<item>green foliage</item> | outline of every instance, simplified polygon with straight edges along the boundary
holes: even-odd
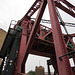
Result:
[[[29,71],[28,74],[31,75],[35,75],[35,71]]]

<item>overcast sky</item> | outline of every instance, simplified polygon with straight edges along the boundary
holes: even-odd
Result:
[[[0,28],[5,29],[3,30],[8,31],[8,28],[10,24],[11,19],[12,20],[16,20],[17,21],[21,19],[25,14],[28,10],[35,0],[0,0]],[[29,55],[26,65],[26,71],[28,72],[30,70],[35,70],[35,66],[37,66],[41,65],[45,67],[45,71],[47,72],[46,60],[49,58],[46,58],[42,57],[31,55]],[[72,17],[68,15],[60,10],[60,13],[62,17],[65,22],[70,22],[75,23],[75,18]],[[44,14],[43,18],[49,20],[49,17],[48,8],[47,6],[46,11]],[[67,27],[69,33],[75,33],[75,28],[73,28]],[[71,1],[72,4],[75,5],[75,0],[69,0],[67,1]],[[65,34],[64,28],[63,30],[63,26],[62,28],[62,29]],[[35,15],[32,17],[35,17],[36,13]],[[48,24],[47,26],[49,26]]]

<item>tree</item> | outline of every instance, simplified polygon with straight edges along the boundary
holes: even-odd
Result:
[[[35,75],[35,71],[32,71],[32,70],[27,73],[30,75]]]

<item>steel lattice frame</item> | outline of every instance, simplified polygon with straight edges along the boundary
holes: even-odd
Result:
[[[16,62],[14,75],[24,75],[21,73],[25,73],[25,65],[27,58],[29,54],[30,53],[43,56],[50,57],[52,59],[52,63],[54,67],[56,72],[60,75],[74,75],[72,69],[70,65],[68,56],[63,57],[62,60],[62,61],[58,58],[62,55],[67,53],[67,45],[70,39],[71,41],[73,36],[74,38],[75,36],[75,34],[69,35],[70,36],[66,35],[63,35],[61,31],[60,25],[56,11],[56,7],[60,8],[62,10],[70,15],[75,18],[75,13],[72,11],[75,11],[75,6],[74,6],[66,0],[36,0],[34,3],[23,18],[20,20],[18,22],[15,27],[17,26],[21,26],[23,30],[22,31],[21,41],[20,44],[18,56]],[[43,27],[46,29],[47,27],[42,26],[40,23],[41,20],[45,9],[47,4],[48,4],[49,11],[51,23],[52,29],[48,28],[49,31],[48,32],[44,30],[44,31],[40,29]],[[35,45],[36,43],[35,41],[39,42],[38,43],[41,41],[43,41],[45,44],[46,46],[47,44],[48,52],[44,52],[45,50],[43,51],[41,47],[38,46],[42,44],[37,44],[36,47],[37,45],[37,48],[41,49],[41,51],[39,50],[33,50],[31,49],[35,49]],[[30,20],[31,16],[39,9],[35,22]],[[46,36],[50,37],[50,40],[45,40]],[[63,37],[67,37],[64,39],[67,40],[66,44],[65,46],[65,42]],[[61,3],[63,3],[68,7],[66,7]],[[49,51],[49,47],[50,49],[50,54]],[[74,56],[73,58],[75,59]],[[39,34],[40,32],[40,36]],[[40,41],[38,41],[36,40],[38,40]],[[45,49],[44,47],[43,49]],[[30,29],[27,29],[28,28]]]

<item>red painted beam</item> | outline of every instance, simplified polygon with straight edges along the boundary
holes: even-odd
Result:
[[[40,0],[36,0],[32,6],[31,7],[28,11],[24,17],[25,20],[25,17],[28,17],[29,16],[29,19],[40,8],[41,1]],[[37,5],[37,2],[39,5]],[[33,11],[32,10],[33,10]],[[31,11],[32,11],[32,12]],[[31,14],[30,13],[31,13]],[[30,15],[29,15],[30,14]]]
[[[71,4],[71,3],[66,0],[59,0],[61,1],[65,4],[70,8],[74,10],[75,10],[75,6]]]
[[[56,56],[53,54],[47,53],[34,50],[32,50],[31,49],[30,54],[39,55],[40,56],[49,57],[50,58],[52,56]]]
[[[14,75],[17,75],[17,73],[21,73],[22,69],[22,63],[24,55],[24,50],[25,52],[26,47],[27,35],[26,37],[27,31],[27,22],[25,21],[23,21],[21,25],[22,29],[22,34],[21,39],[20,46],[17,59],[16,62],[17,65],[15,65],[15,70]],[[25,66],[24,65],[24,67],[25,67]]]
[[[56,9],[54,3],[54,1],[52,0],[47,0],[49,9],[50,16],[52,29],[53,37],[55,49],[56,56],[58,69],[59,75],[73,75],[73,73],[70,65],[68,56],[63,57],[62,62],[60,59],[59,61],[59,56],[63,55],[63,54],[67,53],[67,52],[64,41],[63,36],[61,30],[59,21],[57,16]],[[61,7],[61,6],[60,5],[60,7]],[[63,8],[63,7],[62,6],[62,8]]]
[[[60,3],[56,2],[55,1],[55,5],[62,10],[70,15],[75,18],[75,13],[72,11],[71,11]]]
[[[52,33],[52,29],[51,28],[50,32],[49,32],[44,36],[42,37],[44,38],[48,36],[48,35]]]
[[[53,48],[54,44],[52,41],[48,41],[40,38],[39,36],[39,38],[35,37],[35,39],[37,39],[41,41],[49,43],[51,47],[52,46]]]
[[[71,34],[71,37],[75,37],[75,34]]]
[[[57,72],[55,73],[58,73],[58,69],[57,64],[56,55],[54,56],[49,57],[51,58],[51,61],[55,71]]]
[[[25,15],[18,23],[18,25],[24,20],[26,19],[27,21],[39,8],[40,6],[40,4],[38,8],[38,5],[37,8],[35,10],[34,9],[34,5],[35,7],[36,5],[40,0],[36,0],[28,11]],[[33,11],[29,17],[28,14],[32,11],[33,9],[34,11]]]
[[[31,49],[34,39],[35,36],[40,23],[43,13],[45,9],[47,3],[46,0],[45,1],[43,0],[41,1],[41,5],[37,16],[34,24],[30,35],[28,40],[26,48],[24,52],[24,58],[22,62],[23,62],[24,65],[26,61],[29,53]]]

